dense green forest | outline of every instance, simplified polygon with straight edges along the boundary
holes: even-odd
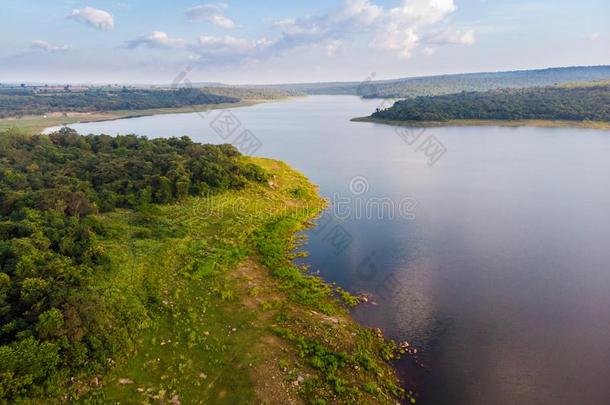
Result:
[[[70,91],[68,86],[65,91],[44,92],[26,88],[22,89],[8,88],[4,89],[0,88],[0,118],[28,115],[41,115],[53,112],[84,112],[151,109],[158,108],[176,108],[193,105],[228,103],[234,103],[240,101],[237,97],[215,94],[198,89],[185,88],[168,90],[150,90],[129,88],[106,90],[95,88],[83,91]]]
[[[237,98],[241,100],[258,100],[262,99],[269,100],[280,99],[293,96],[303,96],[305,93],[297,91],[262,88],[253,88],[246,86],[220,86],[216,87],[203,87],[198,89],[211,94]]]
[[[132,337],[147,321],[146,302],[153,304],[156,297],[146,295],[145,288],[137,301],[122,294],[106,292],[103,299],[95,280],[110,271],[111,263],[98,239],[109,232],[95,214],[127,207],[144,213],[156,204],[173,202],[194,195],[240,189],[250,182],[265,182],[267,175],[260,167],[242,160],[238,151],[230,145],[203,145],[194,143],[187,137],[149,140],[132,135],[113,137],[103,135],[80,136],[72,130],[65,128],[51,135],[27,136],[11,130],[0,133],[0,403],[11,402],[22,396],[57,395],[61,382],[70,376],[103,370],[113,356],[134,344]]]
[[[522,88],[536,86],[547,86],[559,83],[610,80],[610,66],[584,66],[500,72],[455,74],[405,78],[389,80],[376,80],[373,74],[358,82],[339,82],[275,85],[265,86],[274,89],[300,91],[309,94],[334,94],[357,95],[367,98],[404,98],[431,95],[449,94],[464,91],[482,91],[500,88]]]
[[[524,89],[502,89],[483,92],[465,92],[448,95],[430,96],[422,96],[397,102],[390,108],[372,113],[373,118],[398,121],[439,121],[472,119],[477,120],[538,120],[599,121],[610,122],[610,84],[602,83],[583,86],[561,86],[539,87]]]

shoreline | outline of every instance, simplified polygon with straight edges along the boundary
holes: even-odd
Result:
[[[196,105],[173,108],[162,108],[138,110],[124,110],[92,112],[84,112],[52,113],[45,118],[44,116],[29,116],[4,118],[0,119],[0,131],[6,129],[15,128],[22,129],[31,135],[42,133],[49,128],[74,124],[100,122],[159,115],[205,112],[206,111],[246,107],[264,103],[288,100],[288,98],[268,99],[258,99],[244,100],[234,103],[225,103]]]
[[[353,122],[367,122],[385,125],[411,127],[432,128],[436,127],[467,126],[491,126],[514,127],[536,127],[559,128],[592,129],[610,130],[610,122],[590,121],[541,120],[465,120],[431,121],[402,121],[381,119],[368,116],[369,117],[356,117],[349,120]]]
[[[151,224],[163,217],[166,226],[179,232],[166,239],[154,238],[154,225],[144,224],[133,226],[138,213],[130,210],[120,210],[99,216],[106,225],[120,231],[120,237],[107,237],[100,240],[118,265],[129,259],[130,253],[125,247],[132,243],[137,254],[130,270],[104,277],[100,282],[122,285],[132,279],[159,277],[163,300],[160,310],[155,311],[152,324],[134,337],[140,343],[112,369],[100,376],[100,387],[88,385],[85,396],[98,394],[114,402],[135,403],[163,390],[190,404],[196,398],[203,398],[212,403],[230,398],[236,403],[273,403],[280,398],[287,403],[322,400],[326,403],[366,403],[389,404],[415,400],[412,392],[399,388],[407,383],[400,380],[393,361],[406,353],[404,348],[384,338],[380,329],[370,329],[355,321],[349,310],[359,299],[319,277],[308,273],[292,261],[302,240],[297,234],[310,226],[326,205],[316,186],[298,171],[281,161],[262,158],[245,158],[268,171],[272,176],[267,185],[252,184],[243,190],[227,192],[209,201],[204,197],[192,197],[175,204],[157,206]],[[178,370],[172,368],[176,358],[182,358],[181,378],[170,387],[166,386],[167,377]],[[192,254],[194,245],[212,253],[214,265],[210,266],[210,255]],[[151,360],[166,367],[142,369],[142,364]],[[240,390],[228,392],[232,385],[240,386]],[[206,317],[192,317],[193,313],[205,313]],[[237,206],[240,214],[236,217],[232,213]],[[261,210],[268,213],[264,218],[259,215]],[[222,229],[222,238],[218,238],[218,229]],[[208,242],[200,246],[201,238]]]

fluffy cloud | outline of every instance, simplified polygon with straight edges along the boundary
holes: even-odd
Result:
[[[235,23],[230,19],[225,16],[223,10],[227,8],[227,4],[220,3],[218,4],[206,4],[200,5],[187,9],[185,13],[187,17],[194,20],[199,19],[207,21],[219,27],[227,29],[231,29],[235,28]]]
[[[426,40],[426,42],[431,44],[446,45],[456,44],[459,45],[471,45],[475,43],[475,35],[474,30],[470,29],[466,30],[452,29],[445,29],[445,30],[431,34]]]
[[[341,43],[340,39],[347,35],[353,34],[373,24],[382,13],[382,8],[371,4],[369,0],[346,0],[342,7],[322,15],[299,18],[290,18],[275,22],[272,26],[281,32],[276,39],[270,40],[263,38],[256,40],[226,36],[222,37],[206,36],[200,37],[198,43],[192,47],[192,51],[202,56],[202,61],[222,61],[259,60],[282,54],[301,46],[327,44],[327,54],[335,54]]]
[[[389,10],[389,15],[393,21],[414,26],[420,26],[434,24],[446,18],[446,16],[458,9],[452,0],[404,0],[399,7],[393,8]]]
[[[72,48],[68,45],[60,45],[62,46],[53,45],[46,41],[37,39],[31,41],[30,48],[36,49],[51,53],[65,53]]]
[[[269,50],[274,43],[265,39],[252,40],[230,36],[214,37],[216,36],[200,36],[196,44],[191,46],[191,50],[199,56],[199,60],[206,63],[216,63],[237,62],[245,60],[255,60],[260,59],[269,54]]]
[[[373,4],[368,0],[346,0],[342,9],[335,13],[338,20],[348,20],[365,25],[371,25],[382,15],[383,11],[382,7]]]
[[[281,37],[277,40],[276,49],[281,50],[289,49],[303,45],[315,44],[325,41],[339,40],[354,33],[360,32],[370,27],[378,21],[383,11],[381,7],[374,5],[368,0],[346,0],[341,7],[323,15],[294,19],[286,19],[275,23],[274,27],[281,30]]]
[[[385,50],[394,52],[399,58],[410,58],[414,49],[418,45],[419,37],[415,28],[413,27],[405,27],[398,23],[391,20],[386,26],[383,31],[377,34],[371,45],[374,47]]]
[[[76,9],[67,17],[88,25],[100,30],[106,31],[110,31],[114,29],[114,21],[113,16],[109,13],[103,10],[97,9],[91,7],[87,7],[80,10]]]
[[[200,37],[198,43],[192,46],[191,50],[202,57],[201,60],[222,62],[246,60],[259,60],[283,54],[303,46],[322,46],[327,56],[334,56],[343,44],[354,37],[368,34],[372,35],[371,47],[390,52],[401,58],[409,58],[418,47],[422,46],[424,54],[430,54],[437,47],[450,44],[472,45],[475,41],[475,34],[473,30],[461,30],[451,26],[448,22],[448,18],[457,8],[453,0],[403,0],[397,7],[387,8],[377,5],[368,0],[345,0],[341,6],[323,14],[297,18],[289,18],[275,22],[272,26],[279,31],[279,35],[273,40],[264,39],[254,40],[229,36],[220,37],[208,36]],[[186,14],[193,18],[205,18],[211,21],[211,16],[219,13],[226,6],[208,4],[189,9]]]
[[[141,36],[134,40],[128,41],[126,45],[130,48],[136,48],[141,46],[146,47],[152,48],[173,49],[178,49],[186,47],[186,41],[182,39],[178,38],[174,38],[170,37],[167,33],[159,31],[155,31],[150,34]]]
[[[399,6],[388,10],[385,15],[385,20],[382,28],[378,31],[372,44],[374,47],[395,52],[399,58],[410,58],[414,49],[422,42],[421,38],[424,37],[424,43],[439,45],[453,43],[470,44],[474,43],[474,34],[472,30],[462,33],[454,31],[447,31],[437,35],[436,40],[426,40],[426,38],[434,38],[426,34],[430,28],[444,20],[458,8],[452,0],[404,0]]]
[[[326,52],[327,56],[332,57],[336,55],[341,49],[343,45],[343,42],[339,40],[332,40],[326,47]]]

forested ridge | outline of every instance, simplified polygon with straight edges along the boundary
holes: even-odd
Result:
[[[115,355],[132,346],[134,333],[149,321],[147,307],[158,299],[144,288],[139,297],[126,296],[119,291],[101,293],[95,280],[111,271],[112,264],[98,238],[110,232],[96,214],[123,208],[145,212],[158,204],[174,202],[186,197],[243,188],[249,182],[266,181],[266,172],[254,164],[243,162],[238,151],[230,145],[200,145],[185,137],[151,140],[133,135],[112,137],[104,135],[81,136],[72,130],[65,128],[50,135],[27,136],[11,130],[0,133],[0,403],[11,402],[23,396],[58,395],[65,379],[80,373],[90,374],[104,369]]]
[[[567,67],[513,71],[453,74],[404,78],[385,80],[375,80],[376,73],[372,73],[367,77],[363,77],[361,81],[353,82],[340,82],[288,84],[263,86],[274,89],[299,91],[311,94],[335,94],[356,95],[366,98],[406,98],[457,93],[463,91],[484,91],[502,88],[523,88],[535,86],[548,86],[556,84],[574,82],[590,82],[610,79],[610,66],[577,66]]]
[[[502,89],[483,92],[464,92],[447,95],[417,97],[396,102],[391,108],[379,110],[372,114],[373,118],[397,121],[426,121],[471,120],[536,120],[599,121],[610,122],[610,84],[601,83],[587,85],[538,87],[523,89]]]
[[[185,88],[166,90],[153,90],[122,88],[108,91],[94,88],[86,91],[70,91],[67,85],[65,91],[45,92],[44,88],[35,91],[29,88],[19,89],[0,89],[0,118],[28,115],[40,115],[55,112],[84,112],[151,109],[160,108],[176,108],[194,105],[229,103],[236,103],[241,99],[231,96],[211,93],[199,89]],[[231,94],[225,90],[224,94]]]

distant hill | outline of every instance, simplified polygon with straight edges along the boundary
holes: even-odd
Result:
[[[282,90],[303,92],[309,94],[347,94],[358,95],[368,98],[405,98],[429,95],[438,95],[456,93],[463,91],[482,91],[503,88],[522,88],[536,86],[546,86],[564,83],[610,80],[610,65],[596,66],[567,67],[513,71],[456,74],[407,78],[378,81],[313,83],[252,86],[247,86],[253,88],[258,87]]]
[[[378,120],[418,122],[431,121],[439,122],[457,120],[536,120],[589,121],[610,122],[610,82],[561,85],[520,89],[500,89],[481,92],[464,92],[446,95],[422,96],[398,101],[390,108],[378,111],[372,114],[371,118]]]
[[[56,112],[83,112],[129,110],[139,110],[163,108],[177,108],[194,105],[229,103],[237,103],[241,99],[218,93],[213,93],[198,89],[184,89],[154,90],[132,89],[127,88],[107,90],[97,88],[74,91],[66,87],[66,90],[46,90],[40,91],[30,88],[0,89],[0,118],[28,115],[41,115]]]

